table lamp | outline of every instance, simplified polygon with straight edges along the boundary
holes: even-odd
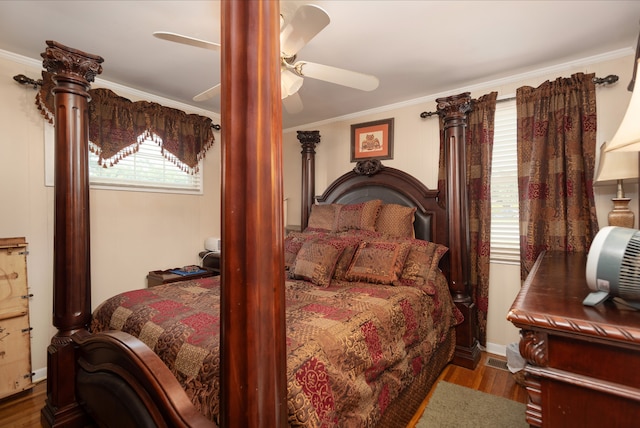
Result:
[[[631,99],[626,112],[621,123],[612,140],[606,144],[602,153],[610,154],[619,153],[625,154],[636,162],[636,170],[635,177],[639,177],[638,166],[640,147],[640,90],[634,90],[635,83],[638,79],[640,71],[639,63],[640,59],[640,37],[639,35],[634,68],[633,77],[628,88],[632,93]],[[621,181],[618,188],[623,192]],[[625,201],[618,201],[619,204],[624,205]],[[612,161],[613,169],[617,168]],[[623,180],[624,176],[617,179]],[[635,154],[623,152],[635,152]],[[624,199],[624,193],[622,193],[622,199]],[[614,198],[614,206],[617,201]],[[628,200],[625,205],[628,207]],[[621,171],[619,175],[623,172],[620,166]],[[601,164],[603,163],[601,158]]]
[[[612,198],[613,206],[613,210],[609,213],[608,218],[609,226],[616,226],[634,228],[634,214],[629,208],[630,198],[625,197],[623,185],[623,181],[627,180],[638,179],[639,173],[638,156],[618,151],[607,151],[609,147],[610,143],[603,143],[600,149],[600,157],[595,182],[599,184],[616,183],[617,187],[616,197]]]

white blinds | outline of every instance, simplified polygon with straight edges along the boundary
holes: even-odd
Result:
[[[202,193],[202,164],[198,173],[189,174],[181,170],[173,163],[162,156],[160,147],[153,140],[143,140],[137,152],[125,157],[112,167],[104,168],[98,164],[96,154],[90,153],[89,157],[89,167],[90,183],[92,187],[99,187],[115,189],[143,190],[150,191],[175,193]]]
[[[491,188],[491,262],[520,262],[519,239],[519,215],[518,192],[517,159],[517,125],[516,104],[515,100],[497,102],[496,109],[494,131],[494,141],[492,161]]]

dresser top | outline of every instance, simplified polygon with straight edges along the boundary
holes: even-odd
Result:
[[[587,287],[585,270],[587,255],[582,253],[565,253],[545,252],[539,257],[507,315],[507,319],[520,328],[536,328],[556,330],[626,342],[640,345],[640,311],[634,310],[610,300],[591,307],[583,305],[584,298],[592,291]]]

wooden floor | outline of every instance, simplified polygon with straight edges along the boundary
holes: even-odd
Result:
[[[46,381],[41,381],[35,385],[32,389],[4,399],[0,403],[0,427],[23,428],[40,427],[40,410],[44,405],[46,397]]]
[[[516,383],[512,374],[502,369],[486,365],[487,358],[504,361],[503,357],[483,353],[480,362],[475,370],[471,370],[452,365],[447,366],[441,374],[438,380],[442,380],[520,402],[526,403],[526,390]],[[40,411],[44,404],[46,396],[46,381],[39,383],[31,390],[0,401],[0,427],[14,428],[33,427],[40,427]],[[431,394],[429,394],[407,428],[413,428],[422,414]]]

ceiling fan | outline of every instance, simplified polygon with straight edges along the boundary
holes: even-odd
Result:
[[[305,77],[324,81],[365,91],[371,91],[377,88],[379,83],[378,79],[374,76],[326,65],[303,61],[296,61],[298,52],[323,29],[329,24],[330,19],[327,13],[320,7],[308,4],[300,6],[289,21],[281,17],[281,28],[280,37],[281,53],[280,57],[281,71],[281,88],[284,108],[290,113],[296,113],[302,110],[303,106],[298,91],[302,86]],[[216,51],[220,50],[220,44],[174,33],[160,31],[152,33],[155,37],[165,40]],[[217,95],[220,91],[220,83],[193,97],[193,101],[204,101]]]

